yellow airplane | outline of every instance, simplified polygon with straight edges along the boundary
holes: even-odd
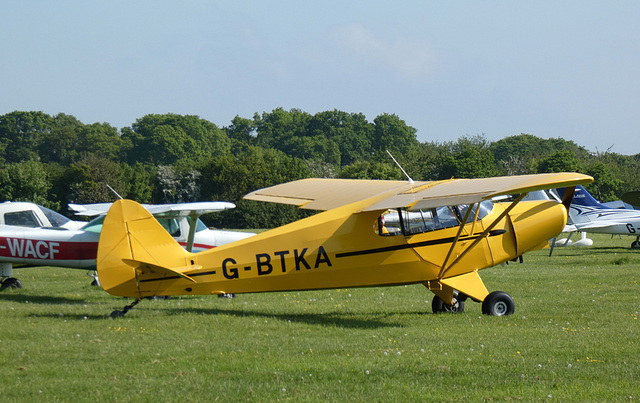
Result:
[[[110,294],[136,299],[121,311],[113,311],[112,317],[122,316],[142,299],[155,296],[247,293],[357,287],[389,286],[422,283],[435,294],[432,305],[434,312],[462,312],[467,297],[482,304],[482,313],[496,316],[512,314],[515,308],[513,300],[506,292],[489,292],[478,274],[478,270],[516,259],[526,252],[548,246],[548,240],[563,231],[573,192],[567,191],[562,204],[555,201],[521,201],[529,191],[562,187],[570,188],[593,181],[590,176],[576,173],[555,173],[478,179],[455,179],[429,182],[333,179],[304,179],[258,190],[246,195],[244,199],[289,204],[322,212],[307,218],[210,250],[197,253],[187,252],[168,234],[148,211],[134,201],[120,200],[114,203],[104,221],[97,254],[97,271],[101,286]],[[492,198],[514,194],[518,196],[511,202],[491,202]]]

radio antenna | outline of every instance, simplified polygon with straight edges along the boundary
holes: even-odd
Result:
[[[118,194],[109,184],[105,184],[111,192],[112,191],[119,199],[123,199],[123,197]]]
[[[408,178],[408,182],[411,184],[415,183],[414,182],[413,180],[402,167],[397,161],[387,148],[386,152],[388,153],[388,154],[392,159],[396,165],[400,168],[404,175]]]

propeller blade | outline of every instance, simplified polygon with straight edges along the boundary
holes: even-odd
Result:
[[[568,213],[570,208],[575,191],[575,186],[572,187],[568,187],[566,188],[563,196],[562,203],[565,207]]]

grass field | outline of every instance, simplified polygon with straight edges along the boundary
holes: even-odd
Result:
[[[558,248],[550,259],[547,250],[526,254],[524,263],[486,269],[480,273],[489,289],[510,292],[516,303],[516,313],[508,317],[481,316],[481,305],[468,300],[465,314],[431,314],[432,294],[420,285],[401,287],[242,295],[230,300],[213,297],[193,297],[143,301],[123,318],[109,319],[110,312],[129,303],[92,286],[84,271],[52,268],[27,268],[15,271],[25,288],[0,292],[0,310],[2,314],[0,368],[0,401],[265,401],[282,400],[305,401],[632,401],[640,399],[640,333],[639,310],[640,252],[628,249],[632,239],[593,235],[594,248]]]

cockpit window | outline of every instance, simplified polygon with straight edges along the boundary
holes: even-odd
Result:
[[[482,201],[479,205],[478,220],[483,218],[490,213],[493,207],[493,203],[489,201]],[[466,223],[473,222],[478,204],[474,204],[471,213]],[[461,216],[463,218],[466,213],[469,205],[459,205]]]
[[[41,227],[41,225],[31,210],[23,210],[25,211],[8,212],[4,214],[4,221],[5,225],[28,227],[33,228],[37,227]]]
[[[377,233],[381,235],[412,235],[437,230],[459,226],[462,222],[470,206],[466,205],[446,206],[421,210],[396,210],[390,211],[380,216],[375,226]],[[467,220],[467,224],[474,221],[477,209],[478,212],[477,219],[480,220],[490,213],[493,207],[492,203],[488,201],[484,201],[479,204],[473,204],[472,210]]]

